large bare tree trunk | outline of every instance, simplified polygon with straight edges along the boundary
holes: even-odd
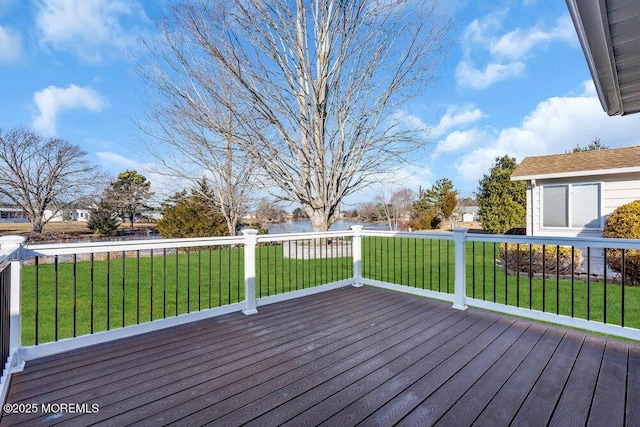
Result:
[[[170,11],[162,25],[162,38],[148,50],[158,52],[155,72],[172,91],[171,101],[178,99],[180,106],[189,106],[192,129],[203,128],[214,134],[229,128],[235,147],[251,159],[252,167],[263,176],[264,189],[282,200],[301,204],[312,220],[314,231],[325,231],[337,219],[343,199],[373,182],[378,182],[406,163],[406,157],[426,144],[426,129],[417,129],[400,109],[410,99],[423,91],[433,79],[436,65],[443,57],[450,20],[439,16],[435,1],[423,0],[350,1],[332,0],[250,0],[230,2],[195,0],[180,4]],[[229,111],[234,126],[225,126],[222,119]]]

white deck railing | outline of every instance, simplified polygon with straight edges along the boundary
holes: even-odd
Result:
[[[2,322],[3,334],[7,334],[3,376],[0,384],[3,402],[10,373],[21,369],[23,361],[67,350],[232,312],[257,313],[262,305],[346,286],[371,285],[451,302],[454,308],[476,307],[633,339],[640,340],[640,287],[627,285],[630,278],[607,269],[605,257],[614,253],[610,249],[640,250],[640,240],[537,237],[473,234],[464,229],[456,229],[452,232],[383,232],[353,227],[350,231],[318,233],[259,235],[253,230],[246,230],[242,236],[231,237],[60,244],[24,244],[22,238],[6,237],[0,239],[0,263],[10,284],[10,295],[1,310],[11,320]],[[555,255],[542,257],[542,271],[535,271],[532,245],[543,245]],[[567,263],[566,250],[571,253],[569,270],[561,272],[560,252],[564,246],[563,263]],[[578,250],[585,261],[579,267]],[[513,244],[509,251],[504,244]]]

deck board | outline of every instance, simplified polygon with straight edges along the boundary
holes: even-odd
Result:
[[[235,313],[89,347],[28,362],[23,372],[14,375],[6,402],[99,404],[99,412],[87,414],[3,414],[0,425],[202,425],[412,425],[532,425],[617,424],[640,425],[640,414],[635,403],[640,397],[640,345],[587,334],[477,310],[454,311],[448,304],[371,287],[355,288],[349,287],[260,307],[257,315]]]

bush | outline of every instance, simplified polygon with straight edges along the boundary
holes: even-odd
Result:
[[[98,203],[98,205],[91,209],[89,219],[87,223],[87,227],[96,234],[103,235],[107,235],[111,234],[116,230],[117,230],[120,224],[117,213],[112,206],[103,200]]]
[[[603,237],[610,238],[640,239],[640,200],[638,200],[618,207],[606,221],[603,231]],[[625,277],[625,283],[629,285],[640,286],[640,250],[634,250],[630,249],[625,251],[624,273]],[[619,273],[623,272],[622,257],[622,249],[607,249],[607,265],[613,270]]]
[[[180,200],[173,206],[167,206],[163,211],[163,218],[157,222],[157,229],[163,238],[177,238],[200,237],[223,236],[228,234],[228,229],[225,219],[217,208],[207,199],[202,198],[196,195],[191,195]]]
[[[543,252],[543,245],[535,245],[510,243],[510,244],[501,244],[500,249],[502,264],[506,266],[507,271],[514,273],[518,271],[532,275],[545,273],[545,275],[570,275],[582,266],[583,258],[579,249],[574,249],[573,266],[572,272],[572,252],[570,247],[544,246],[544,255]],[[543,268],[543,259],[544,261],[544,271]]]

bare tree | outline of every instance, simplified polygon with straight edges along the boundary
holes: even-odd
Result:
[[[395,190],[388,199],[385,195],[380,195],[376,197],[376,201],[385,217],[391,231],[395,231],[399,229],[399,226],[402,219],[409,215],[412,206],[415,199],[413,191],[407,188]]]
[[[314,231],[325,230],[340,216],[340,205],[345,197],[380,179],[381,174],[389,175],[406,161],[408,155],[426,144],[424,130],[408,124],[399,109],[405,102],[423,91],[433,79],[435,66],[443,57],[450,22],[438,14],[436,2],[427,0],[342,1],[338,0],[249,0],[238,2],[213,2],[199,0],[182,3],[171,10],[164,21],[159,42],[148,50],[160,53],[156,68],[147,69],[148,74],[161,78],[177,97],[213,125],[209,129],[218,134],[228,127],[222,125],[224,114],[231,114],[233,145],[250,157],[267,188],[275,185],[279,199],[301,204],[311,219]]]
[[[142,97],[146,100],[146,121],[137,124],[152,139],[144,142],[147,151],[159,161],[160,165],[154,172],[163,175],[168,175],[182,181],[190,182],[192,188],[198,191],[198,184],[204,175],[208,182],[209,191],[198,196],[208,199],[219,209],[226,221],[229,235],[235,235],[240,220],[251,201],[251,195],[255,186],[254,179],[256,171],[251,158],[238,145],[238,139],[233,130],[239,126],[232,110],[227,107],[231,103],[232,89],[219,83],[216,88],[224,93],[226,101],[218,104],[210,102],[209,87],[203,86],[204,82],[188,76],[200,72],[192,68],[191,57],[183,57],[170,48],[147,41],[145,43],[147,55],[139,57],[137,73],[147,85]],[[188,46],[181,46],[187,51]]]
[[[96,172],[96,168],[88,163],[85,152],[77,146],[58,138],[45,139],[32,131],[22,128],[14,128],[6,132],[0,130],[0,198],[23,209],[32,225],[32,232],[41,233],[45,224],[72,203],[86,203],[91,197],[103,178]],[[53,209],[53,214],[45,218],[45,209]]]

